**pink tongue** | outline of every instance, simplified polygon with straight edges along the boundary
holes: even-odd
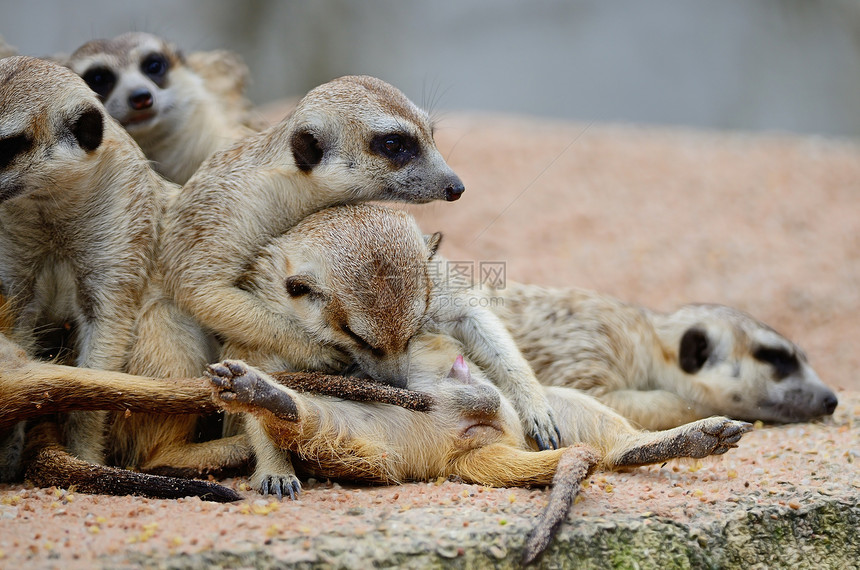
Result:
[[[449,373],[448,377],[451,378],[456,379],[464,383],[471,383],[471,376],[468,365],[466,364],[462,355],[458,355]]]

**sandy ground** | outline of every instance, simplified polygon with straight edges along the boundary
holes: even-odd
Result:
[[[452,115],[438,117],[437,138],[441,150],[466,184],[467,192],[459,202],[410,207],[427,231],[441,230],[446,235],[442,250],[450,260],[472,262],[504,262],[508,279],[545,284],[588,287],[665,311],[689,301],[721,302],[746,309],[802,345],[823,380],[837,389],[841,402],[835,417],[823,423],[760,429],[746,436],[738,449],[723,457],[594,476],[570,515],[572,519],[596,522],[621,514],[664,517],[683,523],[705,516],[768,505],[800,510],[817,496],[847,496],[856,503],[860,487],[856,465],[860,457],[858,349],[860,296],[860,147],[853,143],[814,138],[714,133],[624,126],[565,124],[510,117]],[[385,537],[408,528],[435,541],[453,557],[458,549],[427,521],[443,515],[450,525],[481,529],[528,528],[547,497],[545,490],[491,489],[449,482],[432,482],[385,488],[355,488],[309,483],[300,501],[277,503],[245,490],[245,502],[220,506],[193,499],[173,501],[87,496],[61,490],[0,485],[0,567],[90,567],[97,557],[112,567],[146,554],[167,555],[265,547],[280,561],[321,560],[317,542],[326,534],[352,541],[378,537],[379,548],[388,548]],[[244,478],[226,482],[243,490]]]

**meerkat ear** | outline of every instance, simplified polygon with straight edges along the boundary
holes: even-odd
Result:
[[[305,275],[294,275],[289,277],[285,281],[285,287],[287,292],[291,297],[296,298],[310,294],[314,292],[314,288],[310,277]]]
[[[101,112],[96,107],[89,107],[80,114],[73,122],[71,129],[73,135],[81,148],[87,152],[92,152],[100,146],[103,138],[104,130],[104,120]]]
[[[316,135],[306,128],[301,128],[292,134],[290,141],[291,149],[296,166],[303,172],[308,173],[321,162],[324,154],[324,149]]]
[[[706,331],[698,327],[692,327],[685,332],[681,339],[679,349],[679,364],[680,368],[689,374],[697,373],[704,365],[710,355],[712,349]]]
[[[430,258],[432,258],[437,252],[443,236],[441,232],[436,232],[430,235],[424,235],[424,239],[426,244],[430,251]]]

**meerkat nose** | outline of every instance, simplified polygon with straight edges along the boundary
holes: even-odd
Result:
[[[835,410],[838,404],[838,400],[836,396],[831,394],[826,396],[823,402],[824,410],[826,415],[831,415]]]
[[[140,89],[133,92],[129,97],[129,104],[133,109],[138,111],[150,108],[153,103],[153,98],[151,92],[145,89]]]
[[[446,201],[455,201],[459,199],[465,190],[463,183],[458,180],[457,182],[450,185],[445,188]]]

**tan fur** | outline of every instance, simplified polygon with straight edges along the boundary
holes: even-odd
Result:
[[[165,217],[165,234],[170,236],[162,254],[166,291],[199,321],[234,342],[248,342],[272,352],[288,351],[317,371],[337,371],[343,368],[344,358],[337,350],[324,350],[298,333],[298,324],[271,310],[259,299],[244,289],[243,275],[252,259],[271,238],[278,236],[311,213],[334,204],[372,200],[397,200],[417,202],[458,198],[464,187],[436,150],[428,117],[395,88],[377,79],[361,76],[340,78],[316,88],[304,97],[290,117],[264,132],[246,138],[230,148],[215,154],[191,179]]]
[[[464,365],[448,365],[463,347],[447,336],[426,334],[413,340],[413,366],[410,372],[409,388],[432,395],[437,405],[427,414],[379,404],[359,403],[299,393],[279,385],[263,373],[239,361],[226,361],[211,367],[213,389],[225,408],[246,411],[241,405],[241,394],[281,392],[267,400],[277,406],[283,398],[292,400],[298,410],[299,422],[283,421],[263,405],[254,413],[261,431],[271,438],[275,449],[292,452],[305,472],[318,476],[381,483],[424,480],[455,475],[468,482],[497,486],[549,485],[564,449],[534,452],[527,443],[512,405],[471,365],[472,375]],[[622,417],[590,397],[570,389],[552,388],[554,410],[567,421],[559,423],[563,446],[584,443],[599,450],[601,467],[610,469],[665,461],[677,457],[699,457],[722,453],[735,446],[748,425],[722,418],[712,418],[664,432],[638,432]]]
[[[186,58],[172,43],[150,34],[133,31],[108,40],[94,40],[79,47],[68,59],[67,65],[86,80],[99,94],[108,112],[129,131],[159,173],[179,184],[184,184],[206,159],[216,151],[224,148],[254,131],[247,127],[250,107],[243,95],[248,72],[243,62],[234,54],[224,51],[194,53]],[[157,73],[147,73],[147,66],[155,57],[166,66]],[[105,79],[111,77],[115,79],[111,88]],[[134,104],[134,97],[140,97],[139,102]]]
[[[645,429],[664,429],[713,415],[723,415],[747,421],[760,420],[782,422],[808,421],[834,412],[837,397],[822,383],[799,348],[777,332],[746,313],[721,305],[687,305],[672,313],[661,314],[590,291],[575,289],[551,289],[509,282],[505,288],[490,293],[503,302],[493,304],[543,385],[574,387],[593,395]],[[698,361],[682,370],[682,339],[687,335],[687,353],[694,357],[690,342],[698,333],[705,341]],[[762,349],[773,349],[770,359],[785,356],[791,371],[784,378]]]
[[[0,170],[0,280],[15,321],[10,338],[25,348],[36,346],[35,333],[44,327],[71,322],[75,330],[74,351],[81,366],[155,377],[189,377],[199,375],[211,360],[210,341],[200,326],[161,293],[157,258],[159,223],[165,205],[179,190],[152,171],[138,146],[105,112],[97,98],[78,76],[54,64],[31,58],[9,58],[0,63],[0,137],[6,141],[6,164]],[[170,466],[187,472],[243,464],[251,453],[245,437],[197,445],[189,444],[195,421],[194,415],[161,417],[144,414],[115,414],[110,424],[110,460],[120,465],[149,470]],[[104,413],[71,413],[69,417],[95,417],[96,421],[81,426],[68,421],[64,441],[73,453],[91,462],[101,462],[105,435]],[[80,116],[87,117],[93,149],[83,149],[75,135]]]
[[[428,265],[437,237],[423,238],[412,217],[405,213],[369,204],[335,207],[309,216],[282,237],[272,240],[244,275],[245,288],[276,312],[304,326],[304,336],[321,344],[338,347],[371,376],[405,370],[409,388],[447,397],[444,389],[435,390],[433,383],[443,377],[458,352],[465,355],[494,353],[499,362],[479,368],[506,395],[511,389],[494,376],[497,367],[506,367],[512,356],[487,343],[506,334],[502,323],[474,315],[482,309],[464,298],[448,304],[458,310],[438,306],[441,299],[457,293],[432,281]],[[306,430],[297,435],[295,426],[282,427],[297,439],[286,448],[319,465],[319,472],[349,473],[356,478],[364,471],[381,481],[466,473],[481,483],[524,480],[536,476],[526,465],[534,458],[507,451],[507,472],[483,458],[487,450],[456,460],[446,456],[452,445],[450,438],[461,415],[449,407],[419,419],[393,410],[391,418],[376,417],[388,412],[385,406],[369,413],[358,403],[331,411],[325,405],[309,409]],[[548,389],[534,381],[534,389],[556,418],[563,443],[583,442],[599,447],[607,466],[639,464],[624,455],[634,447],[686,437],[703,426],[683,428],[681,432],[650,437],[638,433],[623,418],[591,398],[570,390]],[[298,491],[298,483],[279,435],[265,418],[248,418],[247,425],[257,456],[257,468],[251,482],[264,491]],[[250,342],[226,342],[224,350],[227,357],[240,358],[270,370],[307,366],[289,349],[271,352]],[[524,451],[531,432],[520,427],[523,417],[515,399],[505,397],[506,431],[517,440],[509,445]],[[460,321],[473,318],[478,334],[464,334]],[[419,339],[429,333],[443,333],[429,341]],[[522,359],[512,341],[508,341],[509,350]],[[707,420],[716,425],[727,425],[724,419]],[[480,331],[481,325],[502,331]],[[440,455],[427,449],[449,450]],[[404,437],[402,442],[392,442],[392,437]],[[552,468],[543,473],[551,478]]]
[[[428,264],[438,242],[438,235],[424,237],[410,214],[374,205],[364,204],[332,208],[310,215],[281,237],[271,240],[242,275],[242,287],[274,313],[295,323],[301,337],[321,347],[333,347],[366,374],[379,381],[404,386],[411,374],[409,343],[420,330],[441,331],[463,342],[467,356],[476,360],[514,405],[529,437],[537,437],[544,448],[557,438],[552,412],[542,389],[501,322],[486,309],[469,302],[469,292],[435,282]],[[225,343],[223,357],[241,359],[268,370],[303,370],[315,367],[314,360],[305,360],[288,345],[274,352],[252,339]],[[269,440],[250,421],[249,428],[259,458],[253,484],[262,483],[270,473],[292,473],[282,453],[261,452]],[[271,464],[260,457],[275,457]],[[291,487],[298,483],[290,476]]]
[[[0,171],[0,280],[15,317],[12,336],[23,340],[47,322],[73,322],[77,328],[77,362],[79,366],[121,371],[133,340],[133,329],[155,253],[157,221],[169,191],[147,165],[143,155],[126,133],[107,117],[94,94],[74,74],[51,63],[31,58],[15,57],[0,61],[0,137],[6,142],[5,166]],[[104,414],[85,413],[69,415],[66,440],[74,454],[91,462],[102,462]]]

